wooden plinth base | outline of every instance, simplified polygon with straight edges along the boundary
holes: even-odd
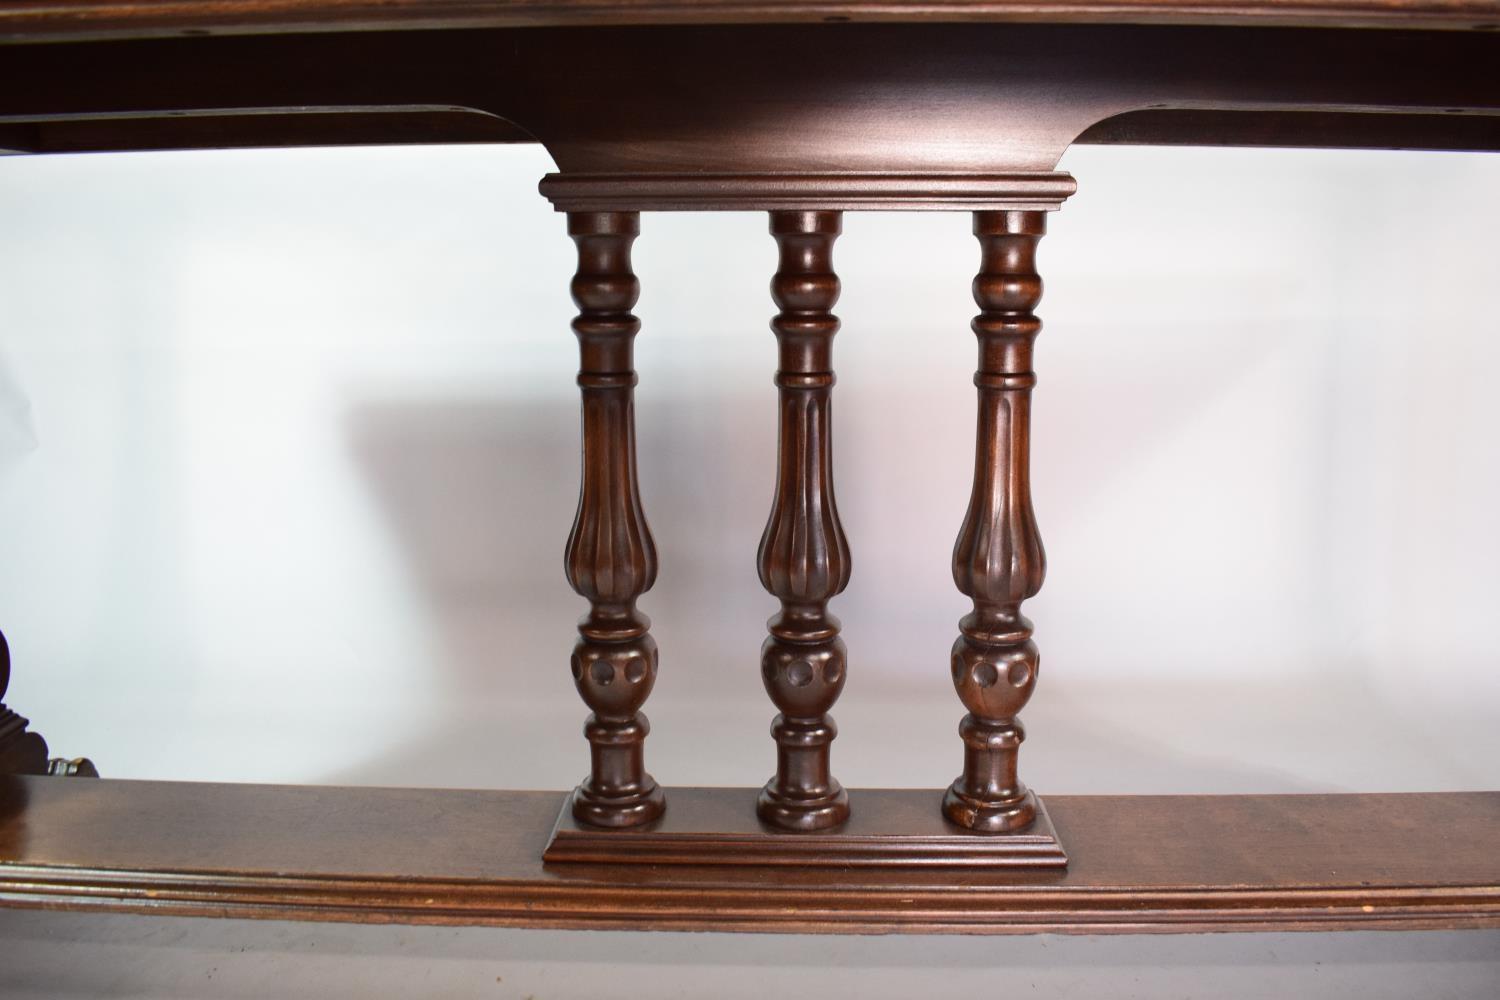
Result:
[[[602,830],[578,824],[565,800],[543,857],[548,863],[661,864],[709,866],[782,865],[830,867],[901,867],[1064,868],[1068,861],[1044,806],[1039,801],[1037,821],[1025,831],[1009,834],[972,833],[947,822],[941,813],[942,790],[851,790],[851,819],[834,830],[805,833],[777,831],[759,822],[755,813],[756,789],[678,788],[667,791],[668,808],[663,818],[648,826],[627,830]]]

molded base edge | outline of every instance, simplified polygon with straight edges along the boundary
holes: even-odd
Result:
[[[851,790],[849,822],[827,831],[791,832],[773,829],[756,819],[756,789],[733,790],[679,788],[668,790],[666,815],[654,823],[627,830],[599,830],[578,823],[565,800],[543,857],[549,863],[803,866],[852,867],[900,867],[1065,868],[1068,861],[1044,805],[1038,800],[1036,821],[1026,830],[1005,834],[974,833],[951,824],[941,814],[941,790]]]
[[[559,212],[608,211],[886,210],[1039,211],[1056,210],[1077,188],[1076,180],[1066,172],[1039,171],[991,174],[847,173],[729,174],[725,173],[549,174],[538,187]]]

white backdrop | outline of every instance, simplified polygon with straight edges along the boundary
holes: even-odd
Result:
[[[60,754],[91,754],[111,777],[563,788],[584,771],[583,712],[565,668],[579,601],[560,572],[578,472],[570,242],[532,185],[550,164],[539,150],[473,148],[58,157],[0,160],[0,611],[17,663],[8,701],[35,720]],[[1028,720],[1022,772],[1043,793],[1497,788],[1500,780],[1500,673],[1496,668],[1500,485],[1496,255],[1500,156],[1078,148],[1063,163],[1082,183],[1046,239],[1033,480],[1052,571],[1032,613],[1046,665]],[[262,997],[420,996],[575,997],[796,995],[912,997],[936,974],[956,990],[1123,997],[1493,997],[1500,978],[1500,934],[1228,935],[1204,938],[826,939],[324,926],[0,911],[0,990],[8,996]],[[973,410],[970,279],[978,253],[963,215],[851,215],[836,256],[845,284],[836,413],[836,476],[856,566],[850,590],[835,602],[852,653],[834,769],[849,785],[943,785],[960,766],[946,656],[963,605],[946,568],[970,477]],[[772,602],[755,581],[754,551],[770,498],[774,440],[767,282],[775,256],[762,216],[648,216],[638,248],[641,474],[661,554],[661,581],[645,601],[663,652],[647,760],[664,783],[759,784],[773,765],[756,655]]]
[[[577,485],[576,347],[568,328],[573,247],[534,183],[551,165],[539,149],[475,147],[9,158],[0,164],[0,611],[16,659],[10,701],[65,755],[88,754],[112,777],[564,788],[586,769],[583,712],[565,666],[581,604],[560,571]],[[1479,155],[1077,148],[1063,162],[1081,182],[1044,241],[1033,480],[1051,569],[1043,594],[1029,605],[1046,666],[1027,720],[1022,774],[1043,793],[1500,787],[1500,673],[1497,668],[1500,310],[1500,158]],[[947,568],[972,469],[975,243],[958,214],[851,214],[835,256],[844,284],[835,413],[836,483],[855,562],[852,586],[835,602],[852,656],[834,768],[847,785],[941,786],[958,771],[960,752],[946,654],[964,609]],[[661,553],[660,584],[643,600],[663,652],[647,763],[664,784],[759,784],[773,765],[757,652],[773,602],[757,583],[753,562],[773,483],[775,349],[767,284],[776,254],[762,215],[647,215],[638,245],[641,486]]]

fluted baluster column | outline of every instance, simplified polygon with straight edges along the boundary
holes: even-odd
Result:
[[[779,394],[778,474],[775,498],[758,553],[760,580],[781,602],[781,610],[768,621],[769,635],[762,648],[762,674],[766,689],[779,711],[770,729],[777,745],[777,771],[759,795],[758,812],[763,821],[779,828],[804,831],[831,828],[848,819],[848,795],[830,773],[830,746],[837,728],[827,715],[844,685],[847,655],[838,620],[826,610],[828,601],[847,587],[850,570],[849,554],[834,499],[831,451],[832,342],[840,323],[830,312],[839,295],[839,282],[831,264],[832,247],[841,230],[841,212],[775,211],[770,215],[770,229],[778,244],[781,259],[770,289],[780,311],[771,323],[779,344],[779,366],[775,379]]]
[[[960,636],[951,650],[951,671],[957,693],[968,711],[959,728],[965,747],[963,774],[949,787],[944,800],[944,813],[957,824],[983,832],[1007,832],[1027,828],[1036,817],[1036,799],[1017,776],[1018,749],[1026,734],[1016,716],[1031,696],[1040,663],[1031,623],[1021,612],[1021,603],[1036,594],[1044,581],[1045,557],[1030,498],[1029,469],[1030,401],[1035,379],[1032,344],[1042,325],[1033,312],[1043,288],[1035,266],[1036,245],[1046,229],[1044,211],[988,211],[974,213],[974,232],[982,247],[982,265],[972,289],[981,311],[971,325],[979,340],[977,448],[971,500],[952,555],[956,587],[973,600],[973,610],[960,621]]]
[[[579,384],[582,397],[582,477],[578,510],[565,550],[567,580],[592,606],[579,623],[571,664],[576,687],[592,712],[584,730],[591,747],[591,774],[573,795],[573,814],[581,822],[604,827],[632,827],[658,818],[666,807],[662,790],[644,769],[644,742],[650,726],[640,710],[651,690],[658,670],[658,653],[648,618],[636,608],[636,600],[654,584],[657,568],[655,548],[639,496],[635,454],[633,341],[641,323],[630,311],[638,299],[639,284],[631,268],[630,248],[640,229],[636,212],[580,212],[568,214],[568,229],[578,249],[578,266],[571,292],[581,312],[572,324],[580,346]]]

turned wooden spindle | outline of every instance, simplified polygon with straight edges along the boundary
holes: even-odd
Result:
[[[770,230],[780,249],[779,267],[770,287],[779,312],[770,324],[779,342],[779,365],[775,380],[779,393],[778,477],[772,510],[758,550],[760,582],[781,601],[781,610],[768,621],[769,635],[762,648],[762,677],[779,712],[770,728],[777,745],[777,772],[760,793],[757,810],[762,820],[778,828],[803,831],[825,829],[846,821],[849,812],[848,795],[830,772],[830,745],[838,730],[827,715],[844,685],[847,655],[838,620],[827,611],[827,602],[847,586],[851,561],[834,499],[831,450],[832,342],[840,323],[830,312],[841,289],[831,261],[832,247],[841,230],[841,212],[777,211],[770,215]]]
[[[636,212],[580,212],[568,214],[568,230],[578,249],[578,268],[570,289],[580,312],[572,325],[580,346],[579,384],[582,398],[582,477],[578,509],[566,546],[565,561],[568,583],[592,605],[580,622],[570,665],[577,688],[592,712],[583,730],[591,746],[591,774],[573,794],[573,814],[581,822],[602,827],[631,827],[658,819],[665,807],[664,793],[644,768],[644,742],[650,726],[640,710],[653,687],[658,667],[658,652],[647,616],[636,609],[636,600],[653,586],[657,570],[656,552],[639,496],[636,468],[633,397],[633,341],[641,323],[630,311],[638,299],[639,284],[631,268],[630,248],[640,229]]]
[[[1034,383],[1033,342],[1042,325],[1033,312],[1043,291],[1035,265],[1035,248],[1046,227],[1044,211],[984,211],[974,213],[974,232],[982,247],[982,265],[972,287],[981,312],[971,323],[979,343],[979,364],[973,380],[978,388],[978,419],[974,481],[968,510],[954,548],[952,568],[957,588],[973,600],[973,610],[960,621],[961,634],[951,650],[951,678],[968,713],[959,727],[965,750],[963,774],[948,788],[942,808],[950,821],[980,832],[1008,832],[1027,828],[1036,819],[1036,798],[1017,777],[1017,756],[1025,732],[1016,716],[1032,694],[1040,662],[1031,623],[1020,611],[1022,602],[1038,593],[1045,575],[1045,557],[1030,497],[1029,470],[1030,398]]]

